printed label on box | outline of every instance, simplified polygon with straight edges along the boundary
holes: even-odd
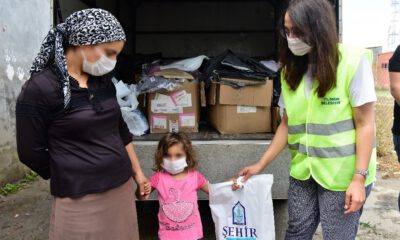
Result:
[[[238,104],[237,109],[237,113],[256,113],[257,111],[257,107],[255,106],[239,106]]]
[[[160,93],[156,93],[154,100],[163,100],[167,102],[170,102],[170,100],[172,105],[174,103],[172,102],[170,97],[167,95],[162,94]]]
[[[179,114],[179,123],[180,127],[194,127],[196,124],[196,118],[194,113],[188,113],[184,114]]]
[[[169,120],[169,132],[174,133],[178,133],[179,131],[179,121],[175,120]]]
[[[167,116],[159,115],[152,115],[151,118],[151,127],[154,129],[167,129]]]
[[[192,94],[186,94],[186,99],[183,100],[185,101],[182,101],[180,106],[183,107],[192,107]]]
[[[191,94],[189,94],[184,90],[180,90],[182,91],[178,91],[172,94],[170,97],[175,106],[184,107],[191,107],[192,105],[192,101]]]
[[[176,107],[172,105],[167,101],[163,100],[152,100],[151,103],[151,111],[154,113],[161,113],[174,114],[183,113],[183,111],[182,107]]]

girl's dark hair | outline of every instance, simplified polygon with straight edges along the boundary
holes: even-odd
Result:
[[[189,170],[193,170],[197,169],[198,165],[196,158],[196,154],[193,148],[190,140],[186,134],[180,133],[168,133],[159,141],[156,153],[155,154],[155,163],[153,169],[155,171],[159,171],[163,169],[162,166],[163,159],[168,153],[168,149],[173,146],[177,144],[182,144],[184,150],[186,155],[186,159]]]
[[[288,85],[292,90],[296,90],[308,68],[311,63],[311,74],[318,82],[318,87],[316,91],[319,97],[324,97],[328,91],[336,86],[337,69],[339,61],[338,42],[338,38],[336,24],[336,19],[333,7],[328,0],[292,0],[289,4],[288,8],[283,12],[279,28],[282,33],[284,30],[284,17],[287,12],[293,24],[293,31],[297,36],[308,44],[312,46],[312,50],[305,56],[296,56],[290,51],[285,34],[280,34],[279,41],[280,61],[284,70],[284,76]]]

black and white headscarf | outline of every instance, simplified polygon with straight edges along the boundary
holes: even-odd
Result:
[[[66,59],[64,53],[64,47],[67,45],[79,46],[80,45],[94,45],[94,44],[111,42],[121,40],[126,41],[126,37],[123,28],[116,18],[110,13],[102,9],[93,8],[79,11],[72,14],[62,23],[58,24],[55,28],[51,29],[43,41],[39,54],[36,57],[31,68],[31,73],[39,72],[48,66],[54,65],[60,78],[64,99],[64,108],[67,108],[70,102],[71,97],[69,76],[67,68]]]

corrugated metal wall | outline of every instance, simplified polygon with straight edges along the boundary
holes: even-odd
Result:
[[[50,28],[52,23],[52,0],[0,0],[0,95],[0,185],[5,182],[17,179],[23,175],[26,170],[19,162],[16,154],[15,131],[15,106],[16,98],[20,91],[22,84],[29,78],[29,70],[34,57],[39,50],[40,44]]]

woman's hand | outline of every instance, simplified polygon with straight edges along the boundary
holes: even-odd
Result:
[[[140,194],[141,198],[148,199],[149,196],[151,192],[151,187],[149,182],[148,181],[148,180],[142,172],[141,172],[134,174],[134,179],[138,186],[138,193]]]
[[[345,207],[345,214],[350,214],[358,211],[363,205],[366,199],[365,186],[364,187],[365,181],[365,177],[360,175],[355,175],[353,179],[346,192],[345,204],[344,209]]]
[[[259,163],[258,163],[251,165],[244,168],[239,172],[239,176],[242,176],[243,178],[243,182],[247,181],[250,177],[257,174],[261,172],[263,168]]]
[[[151,187],[140,166],[139,161],[135,152],[134,149],[132,142],[125,146],[127,152],[131,161],[132,166],[132,170],[134,174],[134,176],[133,177],[138,186],[138,188],[135,194],[140,196],[139,200],[140,199],[148,199],[149,196],[151,192]]]
[[[263,168],[262,167],[259,163],[257,163],[252,165],[251,165],[244,168],[240,171],[238,175],[243,177],[242,181],[244,182],[248,180],[251,176],[255,175],[261,172]],[[234,179],[230,179],[235,183],[232,186],[232,190],[236,191],[236,190],[240,188],[240,186],[235,182],[238,180]]]

